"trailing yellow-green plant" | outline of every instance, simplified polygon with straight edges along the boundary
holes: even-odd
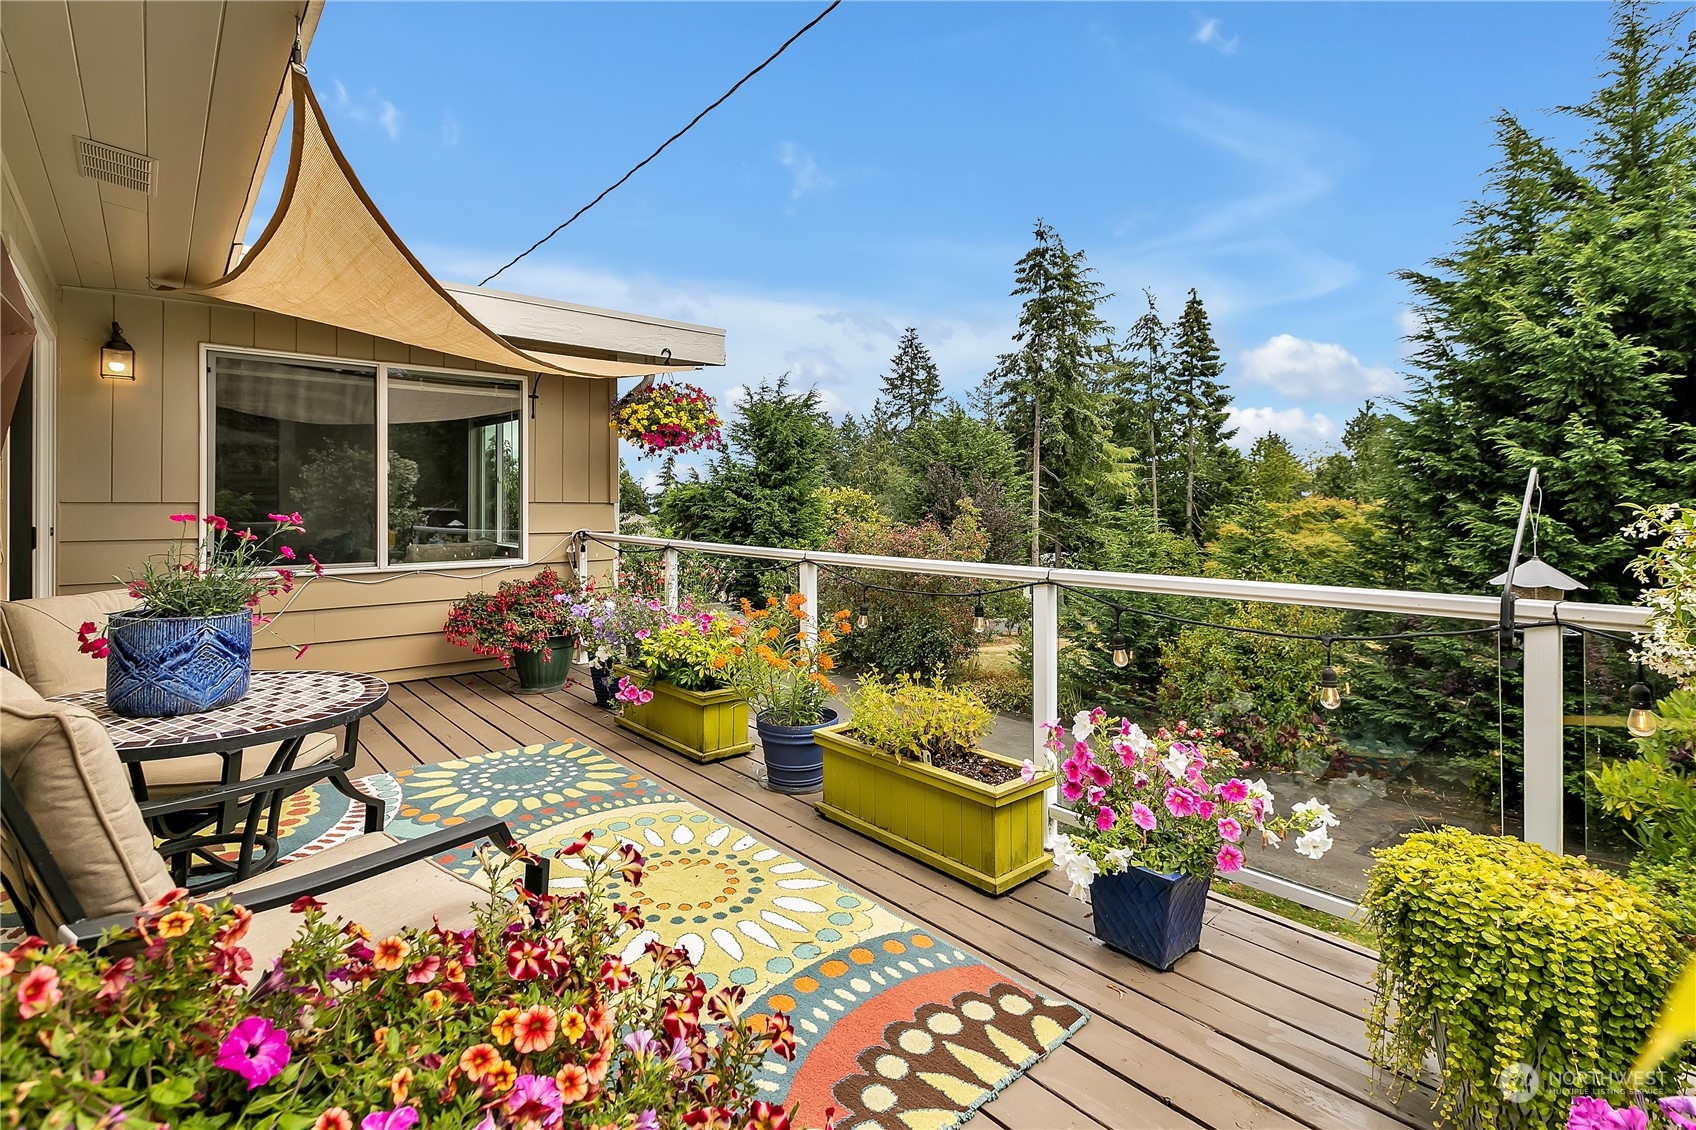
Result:
[[[1627,1071],[1686,955],[1666,915],[1644,892],[1619,877],[1519,840],[1444,828],[1409,836],[1395,847],[1378,851],[1362,903],[1381,949],[1367,1031],[1373,1060],[1406,1088],[1440,1034],[1437,1119],[1471,1130],[1564,1124],[1574,1094],[1605,1095],[1626,1085]],[[1541,1085],[1527,1089],[1526,1065],[1536,1070]],[[1674,1068],[1668,1068],[1661,1093],[1672,1093]]]
[[[697,691],[721,689],[730,685],[733,665],[741,653],[742,623],[732,618],[710,612],[687,609],[683,613],[669,614],[666,623],[650,631],[638,631],[637,654],[631,665],[646,673],[644,686],[660,679],[680,688]]]
[[[845,697],[850,709],[855,733],[860,740],[886,752],[930,764],[938,756],[972,754],[994,726],[994,716],[975,691],[945,685],[940,674],[927,681],[905,673],[892,680],[869,677]]]

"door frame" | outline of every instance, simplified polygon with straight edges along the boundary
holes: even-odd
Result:
[[[56,549],[57,504],[56,475],[56,399],[58,380],[56,364],[56,341],[48,311],[37,288],[21,263],[14,259],[13,264],[36,328],[32,359],[32,422],[35,434],[35,461],[32,505],[37,534],[32,555],[32,596],[57,595]],[[15,500],[8,484],[8,505],[15,504]]]

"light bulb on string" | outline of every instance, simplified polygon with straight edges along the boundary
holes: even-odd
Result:
[[[1642,668],[1639,664],[1637,681],[1628,689],[1629,709],[1627,715],[1627,729],[1632,736],[1640,738],[1650,737],[1658,731],[1659,721],[1653,710],[1654,703],[1653,694],[1642,678]]]
[[[1114,666],[1122,669],[1128,667],[1132,658],[1132,653],[1122,630],[1122,620],[1125,609],[1121,607],[1116,607],[1115,628],[1111,639],[1112,651],[1111,659]]]
[[[973,630],[980,635],[986,631],[986,611],[980,598],[973,606]]]
[[[1332,638],[1328,635],[1323,639],[1326,649],[1326,661],[1320,673],[1320,705],[1327,710],[1336,710],[1341,706],[1342,695],[1336,670],[1332,663]]]
[[[856,625],[860,629],[866,629],[869,624],[869,610],[867,602],[867,592],[863,587],[858,607]]]

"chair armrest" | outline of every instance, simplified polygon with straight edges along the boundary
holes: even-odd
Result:
[[[414,840],[404,841],[346,862],[289,878],[233,896],[215,896],[200,900],[209,903],[228,897],[256,913],[291,904],[299,897],[327,892],[368,879],[413,862],[425,860],[478,839],[487,838],[508,855],[515,855],[520,848],[503,819],[486,815]],[[60,939],[68,944],[87,946],[95,944],[109,930],[134,928],[134,912],[81,921],[60,927]],[[526,860],[524,886],[535,895],[547,893],[550,867],[547,859]]]

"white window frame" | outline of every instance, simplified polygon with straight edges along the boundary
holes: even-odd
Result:
[[[211,505],[213,470],[213,354],[239,355],[373,368],[376,372],[376,524],[380,532],[376,563],[324,564],[324,575],[353,576],[378,573],[411,573],[518,568],[530,565],[530,448],[533,436],[524,408],[527,385],[525,376],[367,359],[261,349],[204,342],[200,344],[200,449],[199,514],[207,514]],[[520,496],[519,503],[518,556],[457,561],[388,563],[386,542],[388,527],[387,489],[389,408],[388,381],[390,368],[409,373],[457,377],[512,385],[518,395]]]

